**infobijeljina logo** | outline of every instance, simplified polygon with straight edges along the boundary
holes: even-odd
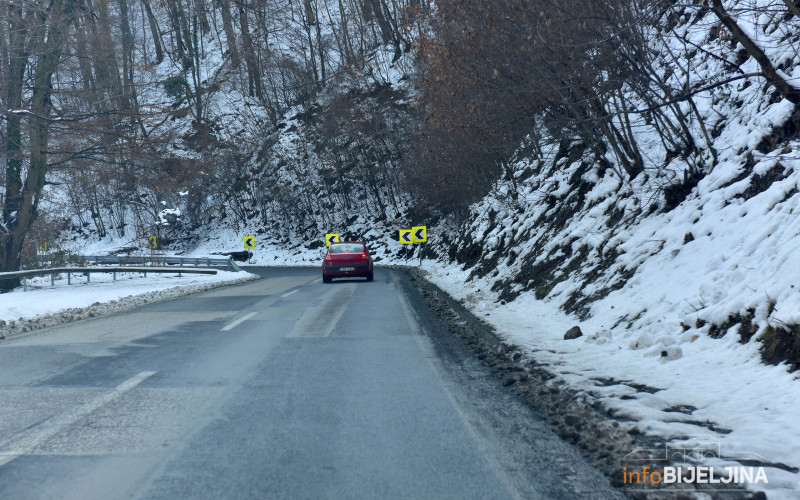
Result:
[[[749,467],[743,466],[735,467],[727,466],[723,467],[703,466],[683,466],[675,467],[669,466],[659,469],[644,466],[639,469],[633,469],[623,468],[623,484],[638,486],[649,485],[692,484],[733,484],[740,485],[761,483],[765,484],[769,483],[764,467]]]
[[[710,487],[717,491],[732,489],[740,491],[748,485],[765,485],[770,482],[765,467],[754,465],[739,465],[743,463],[748,464],[767,463],[764,458],[752,452],[747,452],[724,456],[720,452],[720,443],[709,436],[691,436],[678,444],[667,443],[664,450],[642,449],[636,450],[627,456],[626,461],[631,464],[622,468],[622,488],[629,491],[655,490],[660,492],[679,491],[686,491],[686,487],[692,485]],[[637,465],[637,461],[646,462],[648,465]],[[708,465],[709,462],[723,465]],[[663,462],[664,466],[657,463]],[[726,465],[730,463],[737,465]]]

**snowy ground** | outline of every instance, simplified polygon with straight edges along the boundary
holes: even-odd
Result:
[[[59,277],[51,287],[49,277],[29,279],[29,291],[24,291],[20,288],[0,296],[0,338],[17,335],[35,329],[75,320],[117,312],[149,303],[173,298],[217,287],[257,279],[255,275],[245,272],[218,271],[217,275],[195,275],[149,274],[146,278],[137,273],[118,274],[116,283],[110,273],[92,273],[90,282],[79,276],[73,276],[71,285],[67,284],[66,276]]]
[[[670,441],[670,445],[691,447],[696,442],[719,443],[718,456],[800,467],[800,436],[795,432],[800,411],[800,386],[797,375],[789,374],[784,366],[766,366],[760,362],[756,343],[740,344],[736,335],[715,339],[702,335],[682,343],[680,359],[662,360],[663,345],[649,349],[633,349],[628,339],[617,338],[597,319],[579,323],[559,310],[556,304],[537,300],[529,293],[508,304],[499,304],[490,291],[491,282],[477,280],[466,284],[468,272],[426,260],[423,267],[430,280],[464,303],[475,314],[494,326],[500,336],[519,346],[564,382],[598,400],[626,425],[637,428],[644,434],[661,436]],[[779,467],[766,468],[769,484],[759,484],[753,489],[767,491],[770,499],[800,499],[800,476]],[[578,324],[585,336],[572,340],[563,340],[564,333]],[[738,465],[729,460],[710,459],[705,464],[718,467]],[[638,384],[647,385],[647,390],[635,389]]]

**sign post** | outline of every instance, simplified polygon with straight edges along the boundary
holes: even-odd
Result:
[[[418,243],[422,243],[423,245],[419,252],[420,266],[422,265],[422,261],[424,248],[424,244],[427,240],[427,226],[416,226],[409,229],[399,229],[399,240],[400,244],[407,245]],[[408,250],[406,250],[406,260],[408,260]]]
[[[253,236],[245,236],[243,239],[243,245],[246,250],[250,250],[255,248],[255,237]],[[248,254],[248,264],[252,263],[251,262],[253,252],[247,252]]]
[[[158,239],[156,235],[151,235],[147,237],[148,241],[147,247],[150,252],[150,266],[156,266],[156,257],[157,259],[156,251],[158,247]]]

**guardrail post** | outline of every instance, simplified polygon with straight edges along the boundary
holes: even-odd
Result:
[[[54,286],[54,279],[55,273],[50,273],[51,282],[51,286]]]
[[[210,262],[210,258],[206,258],[206,267],[211,267]]]
[[[23,277],[23,290],[24,292],[27,291],[28,286],[27,285],[27,276]]]
[[[113,281],[116,281],[117,272],[115,271],[113,271]]]
[[[90,283],[90,279],[91,273],[87,271],[86,273],[87,277],[87,283]]]
[[[71,285],[71,272],[67,272],[68,284],[69,285]]]

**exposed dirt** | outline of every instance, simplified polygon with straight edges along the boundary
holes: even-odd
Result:
[[[760,349],[761,355],[765,363],[774,364],[785,362],[789,365],[789,371],[795,371],[800,370],[800,326],[796,325],[787,325],[779,327],[766,326],[768,327],[760,339],[762,345]]]
[[[626,467],[634,467],[638,470],[644,466],[660,469],[669,464],[662,460],[656,461],[654,450],[664,450],[663,441],[642,435],[628,423],[612,418],[605,408],[559,382],[555,376],[537,363],[536,359],[525,354],[516,346],[503,341],[496,335],[492,327],[473,315],[458,302],[426,279],[423,271],[411,268],[409,272],[414,284],[425,298],[427,304],[449,331],[461,338],[478,359],[482,360],[502,381],[503,385],[511,387],[521,399],[550,423],[557,434],[577,447],[609,478],[610,482],[632,498],[653,500],[707,498],[719,500],[740,499],[765,499],[765,493],[754,493],[741,489],[731,490],[730,484],[725,492],[712,485],[671,484],[668,491],[654,489],[633,491],[624,484],[623,473]]]

